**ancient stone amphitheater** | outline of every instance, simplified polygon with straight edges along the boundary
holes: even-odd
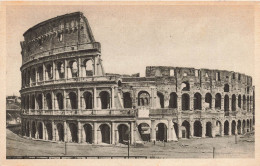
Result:
[[[31,139],[94,144],[115,144],[128,142],[132,143],[146,141],[176,141],[180,139],[188,139],[194,137],[211,137],[240,134],[251,131],[254,123],[254,86],[252,86],[252,77],[232,71],[173,67],[159,66],[146,66],[146,77],[135,75],[106,74],[102,64],[100,43],[96,42],[88,22],[81,12],[76,12],[53,18],[35,25],[24,33],[24,39],[21,43],[22,51],[22,64],[21,68],[22,82],[21,94],[22,106],[22,132],[23,136]]]

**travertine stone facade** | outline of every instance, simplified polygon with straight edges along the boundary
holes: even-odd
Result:
[[[21,66],[22,82],[21,96],[22,102],[22,132],[24,136],[36,139],[97,144],[105,143],[110,144],[123,143],[128,140],[132,143],[143,141],[171,141],[185,138],[198,137],[211,137],[244,133],[252,130],[254,111],[254,86],[252,86],[252,78],[243,74],[229,71],[159,66],[146,66],[146,77],[140,77],[113,75],[106,75],[102,64],[100,43],[96,42],[86,18],[81,12],[77,12],[56,17],[38,24],[28,30],[24,34],[24,40],[21,44],[23,61]]]

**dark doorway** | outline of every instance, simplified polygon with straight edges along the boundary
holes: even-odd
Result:
[[[110,143],[110,128],[107,124],[103,124],[100,126],[101,138],[103,139],[101,139],[103,143],[111,144]]]
[[[198,137],[202,137],[202,126],[200,121],[195,121],[194,124],[194,136]]]
[[[157,128],[156,136],[156,140],[159,141],[165,141],[166,143],[167,139],[167,126],[163,123],[159,123],[157,126],[158,130]]]
[[[119,143],[123,143],[129,140],[129,130],[127,125],[122,124],[118,126],[119,141]]]

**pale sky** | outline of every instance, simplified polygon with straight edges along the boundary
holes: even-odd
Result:
[[[164,66],[187,67],[217,69],[234,71],[244,73],[254,77],[254,10],[253,6],[84,6],[8,6],[7,11],[7,78],[7,95],[18,94],[21,87],[21,80],[20,67],[22,62],[21,57],[20,41],[23,41],[23,33],[28,29],[36,24],[56,16],[78,11],[81,11],[87,17],[96,41],[101,42],[103,64],[106,72],[112,73],[127,74],[139,73],[144,76],[146,66]]]

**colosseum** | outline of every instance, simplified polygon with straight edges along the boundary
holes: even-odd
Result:
[[[22,78],[21,90],[22,110],[21,114],[22,126],[22,135],[33,140],[46,140],[56,142],[70,142],[90,144],[118,144],[128,142],[133,144],[145,141],[177,141],[181,139],[219,137],[246,133],[253,129],[254,121],[254,87],[252,83],[252,77],[241,73],[231,71],[165,66],[146,66],[145,77],[141,77],[137,74],[129,75],[112,74],[106,73],[102,64],[101,53],[101,44],[95,40],[87,19],[81,12],[75,12],[50,19],[33,26],[23,34],[25,40],[21,42],[22,65],[20,69]]]

